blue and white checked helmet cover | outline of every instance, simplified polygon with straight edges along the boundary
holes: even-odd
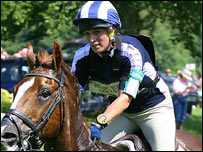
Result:
[[[106,22],[114,25],[119,28],[121,28],[121,24],[119,16],[117,11],[113,5],[108,1],[88,1],[83,5],[79,11],[76,19],[74,24],[77,25],[78,23],[78,21],[85,19],[100,19]]]

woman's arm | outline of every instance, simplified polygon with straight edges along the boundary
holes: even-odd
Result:
[[[120,96],[109,105],[103,114],[107,117],[107,121],[108,123],[112,121],[112,120],[126,109],[129,105],[131,101],[132,97],[124,93],[121,93]]]

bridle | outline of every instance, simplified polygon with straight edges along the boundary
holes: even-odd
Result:
[[[59,84],[59,86],[58,90],[54,99],[40,121],[36,124],[25,115],[22,113],[14,109],[9,109],[6,113],[2,120],[6,118],[10,118],[9,119],[15,126],[17,128],[19,140],[18,138],[18,144],[22,151],[32,151],[32,150],[36,151],[40,151],[40,149],[44,143],[40,140],[38,135],[39,131],[43,129],[43,128],[46,124],[56,108],[56,107],[60,102],[60,96],[61,96],[64,85],[65,79],[65,75],[62,71],[62,77],[60,82],[56,77],[42,73],[29,73],[25,74],[25,77],[30,77],[36,76],[45,77],[49,79],[52,79]],[[12,115],[16,116],[17,117],[23,121],[26,125],[32,129],[27,136],[23,135],[21,129],[19,125]],[[65,98],[63,95],[63,101],[62,99],[63,105],[63,114],[62,125],[60,122],[60,130],[58,135],[60,134],[65,125],[65,102]],[[96,137],[91,144],[84,149],[79,151],[87,151],[91,149],[95,146],[101,150],[102,149],[96,142]]]
[[[18,143],[21,148],[20,150],[26,151],[31,150],[39,150],[43,144],[39,138],[38,134],[40,130],[42,130],[50,118],[56,108],[56,107],[61,101],[60,99],[64,85],[65,79],[65,75],[62,71],[62,77],[60,82],[56,77],[42,73],[29,73],[25,74],[25,77],[31,77],[36,76],[45,77],[49,79],[52,79],[59,84],[59,86],[58,90],[54,99],[40,121],[36,124],[25,115],[22,113],[14,109],[9,109],[5,115],[3,119],[7,117],[13,123],[17,129],[19,137]],[[18,123],[13,117],[13,115],[17,117],[23,121],[26,125],[32,129],[29,133],[29,135],[28,136],[22,135],[22,132],[20,127]],[[63,105],[63,115],[62,124],[60,121],[60,129],[59,134],[64,127],[65,125],[65,98],[63,95],[63,101],[62,99]]]

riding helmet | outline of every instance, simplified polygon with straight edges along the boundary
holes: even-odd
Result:
[[[86,30],[97,28],[102,28],[100,27],[108,28],[112,26],[113,25],[117,28],[121,28],[121,24],[119,16],[117,11],[113,5],[108,1],[88,1],[81,7],[77,15],[77,20],[76,18],[73,22],[74,25],[78,26],[79,33],[83,33]]]

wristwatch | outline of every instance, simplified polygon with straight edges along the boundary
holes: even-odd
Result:
[[[101,114],[97,116],[97,122],[102,125],[107,125],[107,117],[103,114]]]

